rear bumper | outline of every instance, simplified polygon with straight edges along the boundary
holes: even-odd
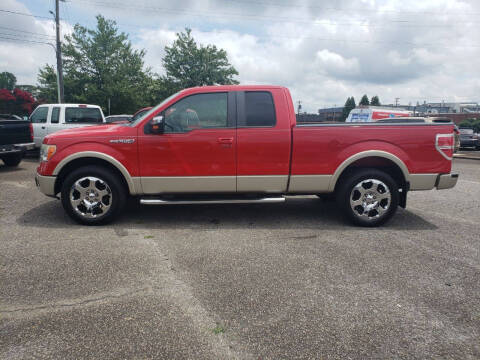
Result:
[[[35,177],[35,182],[38,189],[44,194],[48,196],[55,197],[55,185],[56,177],[54,176],[44,176],[40,175],[37,173]]]
[[[436,188],[439,190],[451,188],[455,186],[458,180],[459,175],[457,173],[443,174],[438,174],[433,173],[433,174],[410,174],[409,185],[410,183],[409,189],[413,191],[424,190],[430,190]]]
[[[35,148],[35,144],[36,143],[33,142],[29,143],[16,144],[13,146],[22,150],[31,150]]]
[[[436,184],[436,188],[439,190],[453,188],[456,184],[458,180],[459,174],[457,173],[453,173],[449,174],[444,174],[438,175],[438,176]]]
[[[0,153],[1,155],[21,153],[26,152],[24,151],[30,150],[35,148],[35,143],[30,143],[12,144],[0,146]]]

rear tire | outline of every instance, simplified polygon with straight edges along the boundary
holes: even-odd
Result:
[[[371,168],[357,170],[352,172],[343,179],[338,191],[337,202],[343,213],[349,221],[356,225],[367,227],[373,227],[382,225],[392,217],[397,209],[399,201],[399,193],[397,184],[393,178],[385,172]]]
[[[118,177],[109,170],[103,167],[91,165],[79,168],[70,173],[65,179],[62,185],[61,194],[62,205],[69,216],[74,220],[79,223],[87,225],[97,225],[109,223],[119,216],[126,203],[128,191]]]
[[[5,155],[2,159],[6,166],[12,167],[16,166],[21,162],[22,158],[22,154],[20,152],[19,154],[15,154]]]

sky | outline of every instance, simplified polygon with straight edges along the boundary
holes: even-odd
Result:
[[[126,33],[135,48],[146,50],[145,65],[158,74],[163,74],[162,60],[165,45],[171,45],[177,34],[186,27],[191,28],[195,40],[202,44],[213,44],[226,50],[230,62],[239,72],[237,79],[243,84],[271,84],[288,86],[295,102],[301,101],[303,111],[316,112],[319,108],[343,106],[347,97],[354,96],[357,104],[363,94],[379,96],[383,104],[395,103],[396,97],[401,104],[432,102],[455,102],[480,101],[480,68],[477,64],[480,54],[480,0],[470,0],[215,0],[69,0],[60,4],[62,34],[71,32],[76,23],[91,28],[95,27],[97,13],[116,21],[120,30]],[[0,4],[0,72],[7,71],[15,74],[19,84],[36,84],[38,71],[45,63],[56,64],[54,47],[45,43],[54,43],[55,28],[53,18],[49,11],[54,10],[54,0],[2,0]]]

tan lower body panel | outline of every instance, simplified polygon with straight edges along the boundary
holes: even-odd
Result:
[[[287,188],[288,179],[288,175],[275,175],[271,176],[237,176],[237,192],[254,192],[277,193],[282,193],[286,192]]]
[[[290,178],[289,193],[323,193],[330,192],[329,187],[331,181],[334,175],[292,175]]]
[[[410,186],[410,190],[430,190],[434,188],[437,180],[438,174],[410,174],[409,178]]]
[[[236,176],[190,176],[188,177],[141,177],[141,183],[143,191],[143,194],[178,193],[204,193],[212,192],[210,193],[232,192],[236,191]]]

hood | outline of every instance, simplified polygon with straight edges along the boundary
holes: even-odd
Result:
[[[86,126],[80,127],[61,130],[52,134],[47,135],[46,139],[50,141],[57,139],[62,139],[73,138],[77,139],[81,137],[86,137],[90,138],[95,137],[111,137],[116,135],[121,136],[127,133],[131,133],[133,129],[127,126],[123,125],[110,123],[111,124],[106,124],[91,126]]]

